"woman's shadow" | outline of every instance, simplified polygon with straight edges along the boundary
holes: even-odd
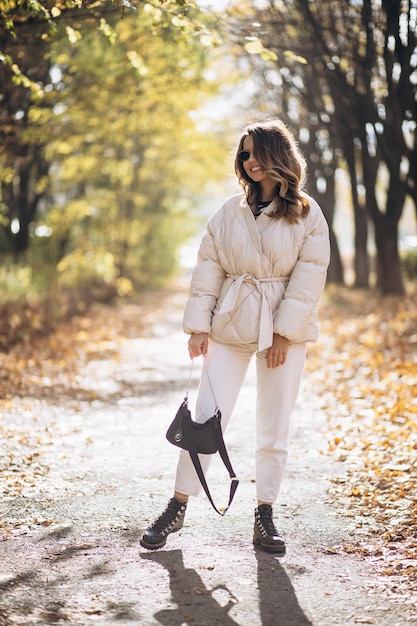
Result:
[[[300,606],[290,578],[279,561],[279,558],[256,549],[258,587],[259,591],[259,602],[260,624],[264,626],[312,626],[312,622],[307,617]]]
[[[176,608],[158,610],[154,615],[155,620],[165,626],[180,626],[186,624],[197,626],[239,626],[239,622],[234,620],[228,613],[239,601],[224,583],[211,589],[207,589],[199,574],[193,569],[184,567],[182,550],[140,553],[141,558],[158,563],[166,569],[169,575],[171,596]],[[290,580],[278,559],[271,555],[256,551],[258,567],[259,611],[260,619],[259,624],[263,626],[307,626],[311,624],[300,607]],[[252,608],[251,623],[256,625],[256,607]],[[221,602],[215,598],[220,596]]]

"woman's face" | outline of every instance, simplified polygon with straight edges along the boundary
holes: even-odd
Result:
[[[272,185],[275,186],[275,183],[268,173],[264,170],[254,154],[254,141],[252,135],[249,134],[244,140],[242,148],[250,153],[249,159],[243,162],[243,167],[246,173],[254,182],[259,183],[263,186],[268,186]]]

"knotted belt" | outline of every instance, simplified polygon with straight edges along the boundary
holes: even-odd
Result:
[[[241,287],[244,282],[249,282],[254,285],[261,295],[261,305],[259,331],[258,346],[259,351],[269,348],[272,344],[273,328],[273,317],[270,303],[264,288],[264,283],[279,282],[285,282],[289,280],[289,277],[273,277],[257,278],[250,273],[246,273],[241,275],[228,275],[233,281],[227,292],[218,313],[223,314],[231,312],[235,307]]]

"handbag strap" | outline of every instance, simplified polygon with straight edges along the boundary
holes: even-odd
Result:
[[[188,377],[186,393],[185,392],[184,400],[187,404],[191,385],[193,365],[194,363],[194,358],[191,358],[189,373]],[[209,384],[215,403],[215,414],[218,410],[218,405],[215,396],[211,381],[209,376],[208,369],[204,360],[204,364]]]
[[[228,453],[224,442],[220,418],[220,414],[214,394],[207,368],[206,369],[207,376],[216,405],[215,412],[216,422],[215,435],[219,454],[229,474],[231,481],[229,495],[229,500],[227,505],[223,510],[219,510],[214,503],[204,474],[194,440],[192,440],[188,451],[202,486],[213,508],[219,515],[224,516],[232,502],[239,483],[230,461]],[[187,390],[185,399],[187,402],[191,379],[193,359],[191,363]]]
[[[231,480],[228,503],[225,509],[219,510],[214,503],[202,469],[198,453],[193,440],[191,443],[188,451],[199,478],[202,486],[211,504],[216,512],[222,516],[224,516],[232,502],[239,482],[233,469],[225,446],[219,420],[216,430],[216,438],[218,445],[218,450],[223,462],[229,473]]]
[[[192,374],[194,360],[192,357],[191,359],[188,378],[186,392],[184,398],[184,400],[187,404],[191,386]]]

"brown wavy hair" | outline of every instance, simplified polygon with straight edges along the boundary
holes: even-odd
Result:
[[[255,156],[263,169],[276,181],[275,196],[277,203],[276,208],[267,214],[274,218],[285,218],[292,224],[298,222],[297,218],[306,216],[310,208],[310,203],[304,191],[306,172],[306,162],[300,151],[293,135],[283,122],[277,119],[248,125],[244,130],[238,144],[235,159],[235,171],[239,181],[245,192],[248,204],[254,210],[261,199],[261,186],[250,178],[245,171],[243,163],[239,160],[238,155],[243,148],[243,141],[250,135],[253,139]]]

